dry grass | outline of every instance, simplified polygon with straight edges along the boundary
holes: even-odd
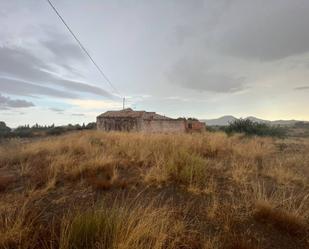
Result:
[[[132,203],[119,206],[113,206],[109,208],[103,207],[98,208],[94,211],[89,211],[77,215],[66,223],[63,226],[60,242],[60,248],[65,249],[81,248],[124,249],[132,249],[147,248],[151,249],[170,248],[176,248],[176,245],[183,248],[192,248],[185,239],[184,234],[187,232],[183,223],[172,218],[172,212],[165,207],[156,208],[150,204],[146,205],[139,203]]]
[[[248,243],[237,238],[233,238],[230,244],[228,243],[227,243],[228,245],[224,248],[229,249],[255,249],[255,247],[251,245],[248,244]]]
[[[0,178],[0,192],[6,190],[9,186],[10,184],[14,183],[16,179],[15,178],[14,176],[6,175],[1,175]]]
[[[44,234],[49,232],[44,227],[43,223],[38,221],[44,216],[44,210],[35,205],[35,201],[40,201],[35,193],[31,197],[27,197],[23,196],[22,200],[9,206],[1,205],[0,222],[0,248],[37,248],[41,241],[48,238],[44,237]]]
[[[245,137],[238,135],[229,137],[222,133],[178,134],[108,133],[90,131],[20,143],[16,139],[0,148],[0,193],[0,248],[42,249],[67,248],[106,248],[125,249],[129,248],[192,249],[247,248],[309,248],[308,233],[309,205],[309,140],[277,140],[269,138]]]
[[[304,219],[290,212],[284,211],[286,210],[277,209],[269,203],[265,202],[258,202],[255,209],[254,214],[254,218],[260,222],[273,225],[276,228],[290,235],[295,236],[304,236],[306,233],[307,227]]]

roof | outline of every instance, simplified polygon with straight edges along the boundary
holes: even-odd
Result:
[[[154,112],[139,111],[135,111],[130,108],[126,108],[128,109],[125,109],[117,111],[108,111],[98,116],[98,118],[102,117],[103,118],[120,118],[120,117],[137,118],[150,119],[163,120],[161,119],[168,120],[166,119],[170,120],[173,118],[171,118],[157,114]]]

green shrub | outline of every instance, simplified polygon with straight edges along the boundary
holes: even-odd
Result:
[[[286,129],[282,127],[278,126],[272,126],[265,123],[261,123],[255,122],[249,119],[238,119],[228,124],[230,125],[228,125],[225,129],[225,130],[227,134],[238,133],[244,133],[247,135],[268,136],[275,137],[279,137],[281,138],[286,136]]]
[[[11,136],[13,137],[17,137],[26,138],[31,137],[33,136],[33,132],[32,128],[28,125],[24,125],[26,126],[20,126],[13,130],[12,129]]]
[[[67,131],[64,127],[53,127],[55,128],[48,129],[46,132],[47,135],[60,135]]]
[[[96,122],[90,122],[92,123],[88,123],[85,128],[90,130],[95,129],[96,129]]]
[[[213,126],[206,126],[206,130],[209,132],[224,132],[227,126],[211,125]]]
[[[0,122],[0,137],[8,137],[10,133],[11,129],[8,127],[7,127],[5,122],[1,121]]]

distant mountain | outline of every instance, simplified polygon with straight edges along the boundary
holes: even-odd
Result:
[[[253,116],[250,116],[245,119],[247,119],[252,120],[250,121],[261,123],[265,123],[270,124],[271,122],[271,121],[258,118],[257,118]]]
[[[237,118],[231,115],[227,115],[216,119],[208,119],[200,120],[206,123],[206,125],[211,126],[223,126],[227,125],[237,119]],[[262,123],[264,123],[272,125],[284,125],[288,126],[293,125],[298,122],[304,122],[309,123],[308,121],[289,120],[277,120],[273,121],[261,119],[251,116],[250,116],[245,119],[249,119],[255,122]]]
[[[291,120],[275,120],[277,121],[272,121],[271,124],[276,125],[285,125],[290,126],[288,125],[293,125],[298,122],[300,122],[309,123],[308,121]]]
[[[233,116],[229,115],[230,116],[223,116],[219,118],[215,119],[210,119],[200,120],[206,123],[206,125],[213,126],[223,126],[227,125],[231,122],[232,122],[237,119]]]

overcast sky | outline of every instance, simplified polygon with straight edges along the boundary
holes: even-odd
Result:
[[[122,108],[122,96],[128,97],[127,106],[135,109],[153,111],[173,117],[186,116],[201,118],[213,118],[228,114],[238,117],[255,116],[266,119],[296,119],[309,120],[309,0],[303,0],[168,0],[134,0],[128,1],[104,0],[53,0],[54,4],[71,28],[118,90],[121,96],[113,90],[86,57],[45,0],[2,0],[0,6],[0,119],[12,126],[37,122],[41,124],[60,124],[89,122],[94,121],[97,115],[107,110]]]

